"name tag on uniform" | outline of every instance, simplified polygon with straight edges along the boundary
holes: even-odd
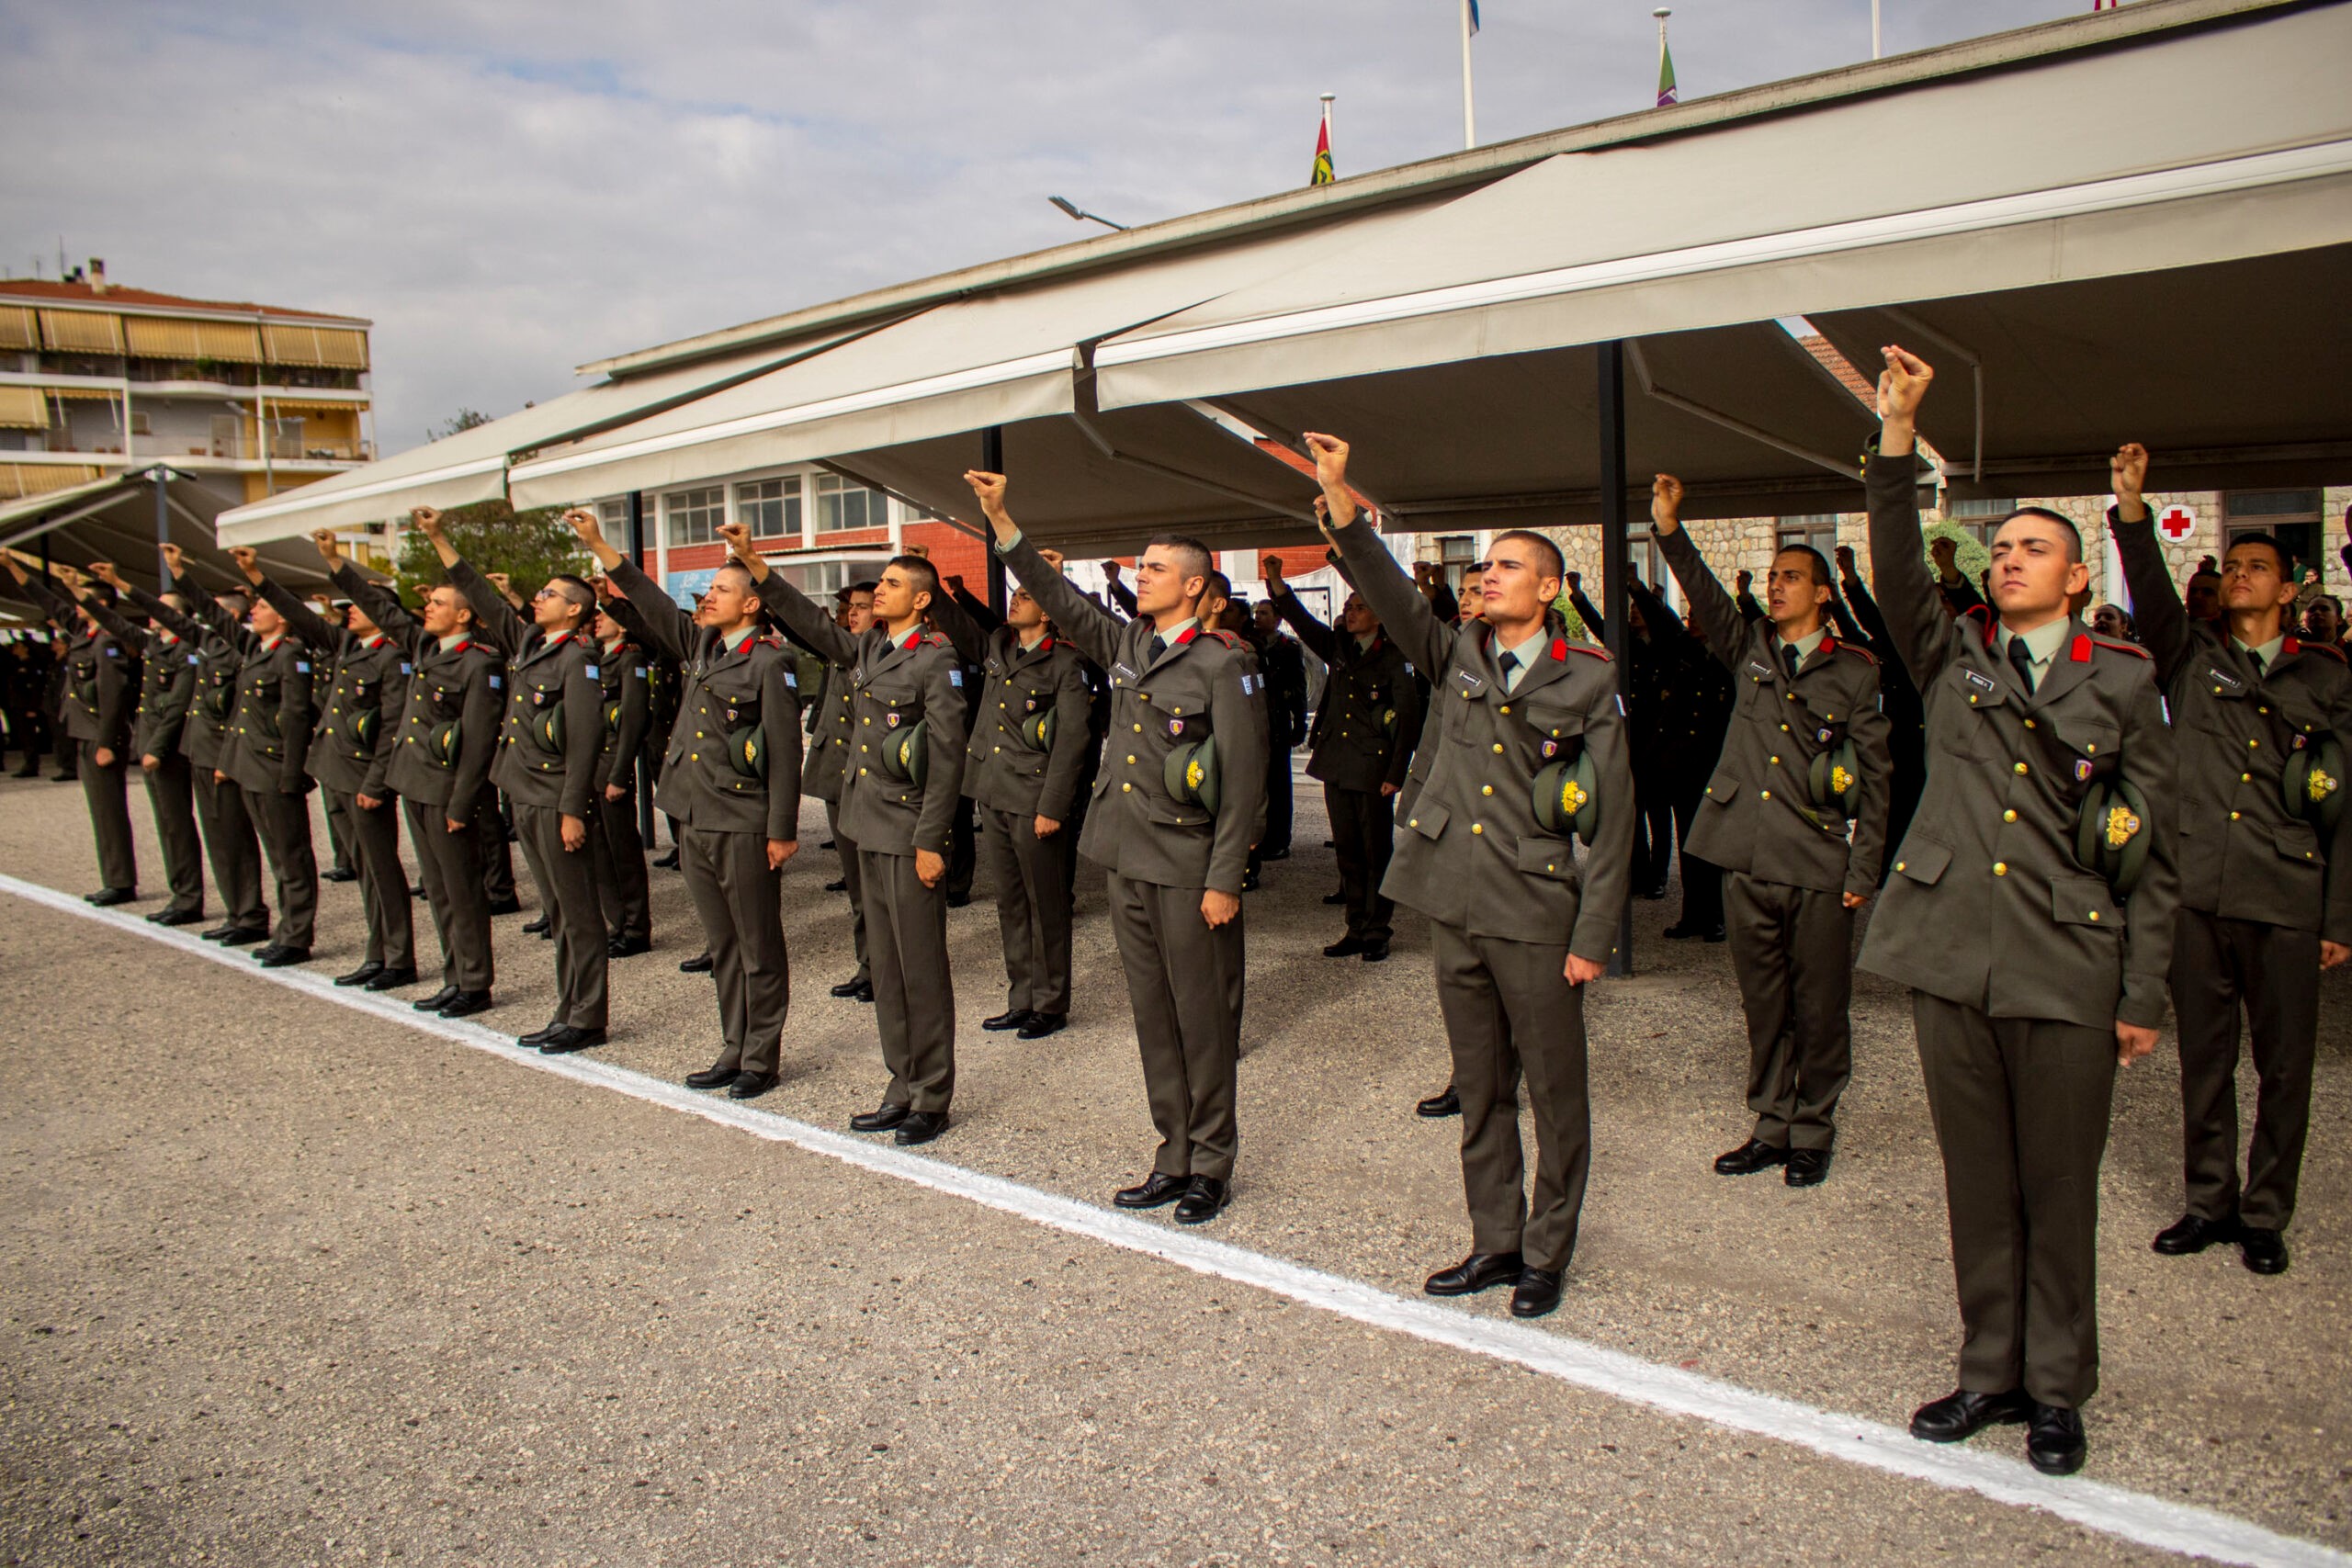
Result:
[[[1990,678],[1973,670],[1964,670],[1963,673],[1969,683],[1987,693],[1996,690],[1996,683]]]
[[[2217,669],[2209,669],[2210,677],[2223,687],[2234,692],[2242,688],[2242,683],[2238,679]]]
[[[1248,674],[1240,676],[1240,685],[1242,693],[1247,696],[1252,690],[1252,677]]]
[[[1129,680],[1134,680],[1136,672],[1124,662],[1115,662],[1112,668],[1114,677],[1124,677]]]
[[[1771,672],[1769,668],[1758,661],[1751,660],[1747,668],[1754,678],[1759,681],[1769,679]]]

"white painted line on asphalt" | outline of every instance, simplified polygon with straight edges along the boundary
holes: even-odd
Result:
[[[260,970],[243,949],[222,949],[184,931],[155,927],[140,916],[94,908],[74,896],[0,874],[0,889],[48,908],[107,925],[317,998],[583,1084],[597,1087],[993,1208],[1045,1226],[1251,1287],[1372,1326],[1507,1362],[1609,1396],[1798,1447],[1842,1461],[2048,1514],[2135,1544],[2219,1562],[2282,1568],[2352,1568],[2352,1555],[2226,1515],[2086,1479],[2045,1477],[2021,1461],[1995,1453],[1921,1443],[1898,1428],[1773,1396],[1532,1326],[1485,1317],[1422,1297],[1407,1297],[1152,1221],[819,1127],[579,1055],[544,1056],[486,1027],[416,1012],[401,998],[334,987],[326,976],[300,968]]]

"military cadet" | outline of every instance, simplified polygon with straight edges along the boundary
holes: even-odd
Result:
[[[1079,850],[1105,869],[1111,916],[1128,984],[1150,1110],[1161,1143],[1146,1179],[1114,1195],[1118,1207],[1142,1210],[1173,1202],[1179,1223],[1208,1223],[1227,1202],[1238,1145],[1235,1097],[1245,973],[1241,894],[1250,843],[1262,820],[1264,743],[1238,638],[1197,625],[1214,562],[1204,545],[1178,536],[1156,537],[1136,565],[1136,618],[1124,622],[1077,591],[1008,514],[1002,475],[967,473],[1010,570],[1067,637],[1106,672],[1112,689],[1108,742]]]
[[[1041,1039],[1065,1028],[1071,999],[1071,886],[1066,861],[1073,852],[1072,808],[1085,769],[1091,696],[1081,653],[1056,631],[1026,588],[1014,587],[1001,622],[984,604],[958,592],[933,609],[933,619],[961,649],[971,632],[980,634],[978,660],[984,679],[969,735],[963,788],[980,811],[981,850],[994,886],[1007,980],[1006,1010],[982,1021],[986,1031],[1017,1031],[1020,1039]]]
[[[169,598],[156,598],[133,585],[125,590],[133,605],[180,637],[197,655],[194,693],[178,743],[190,769],[198,829],[224,909],[223,923],[198,934],[233,947],[267,940],[270,916],[263,896],[260,841],[241,790],[220,775],[233,709],[246,597],[231,592],[215,599],[187,570],[181,546],[163,545],[169,579],[164,584]]]
[[[889,1081],[878,1109],[852,1118],[853,1131],[890,1132],[902,1146],[929,1143],[947,1128],[955,1078],[953,989],[945,942],[945,876],[965,761],[967,715],[960,664],[946,637],[923,630],[925,613],[944,593],[934,569],[919,556],[893,557],[873,590],[874,627],[855,637],[760,560],[741,527],[729,524],[727,536],[755,578],[768,613],[846,675],[855,741],[844,747],[838,840],[855,848],[874,998]]]
[[[405,701],[402,651],[354,601],[344,600],[340,623],[331,622],[259,570],[257,563],[247,573],[259,595],[280,612],[293,636],[311,648],[325,678],[326,692],[308,750],[306,770],[341,811],[358,874],[368,940],[359,967],[335,979],[335,985],[387,991],[416,983],[409,885],[399,850],[399,818],[387,780],[395,727],[384,720],[384,709],[399,714]],[[340,560],[340,546],[332,529],[311,535],[330,570]]]
[[[2316,1041],[2319,973],[2352,956],[2352,849],[2344,840],[2346,728],[2352,728],[2352,675],[2340,650],[2290,636],[2295,586],[2285,553],[2270,535],[2241,534],[2231,539],[2220,570],[2222,621],[2191,622],[2173,587],[2143,496],[2149,455],[2131,443],[2111,460],[2115,507],[2109,515],[2145,642],[2169,698],[2178,761],[2180,902],[2171,957],[2171,992],[2179,1022],[2188,1213],[2154,1240],[2154,1251],[2177,1256],[2235,1241],[2245,1267],[2262,1275],[2284,1272],[2290,1260],[2282,1234],[2291,1219],[2308,1128]],[[2244,1182],[2239,1178],[2235,1080],[2243,1006],[2260,1087]]]
[[[277,886],[279,919],[270,941],[254,954],[264,968],[308,962],[312,942],[319,886],[308,796],[312,782],[303,768],[315,704],[314,671],[309,650],[290,631],[277,607],[256,598],[247,610],[230,731],[217,772],[243,790],[246,810],[255,824]],[[238,546],[230,552],[239,570],[251,580],[258,570],[254,549]]]
[[[42,699],[50,666],[50,651],[45,637],[22,633],[9,642],[5,671],[5,692],[7,706],[8,738],[11,747],[24,751],[24,762],[11,776],[22,779],[39,778],[41,759],[51,749],[51,741]]]
[[[644,845],[639,824],[638,766],[650,724],[652,660],[648,650],[632,642],[626,628],[605,607],[608,595],[599,592],[599,610],[591,629],[598,647],[597,667],[603,690],[604,739],[599,759],[600,781],[594,801],[602,831],[595,839],[598,886],[604,900],[610,958],[625,958],[650,951],[650,883]]]
[[[848,895],[856,969],[851,977],[830,987],[831,996],[870,1003],[875,1000],[858,846],[842,832],[844,775],[854,742],[856,696],[851,674],[825,659],[820,683],[809,699],[808,753],[803,770],[802,789],[825,802],[828,829],[839,855],[842,871],[840,889]],[[836,625],[847,637],[861,641],[873,627],[875,583],[864,581],[844,590]]]
[[[1270,601],[1253,606],[1254,639],[1265,680],[1271,736],[1267,779],[1267,828],[1259,846],[1261,860],[1278,861],[1290,857],[1295,811],[1292,754],[1310,732],[1305,654],[1297,639],[1283,632],[1280,613]]]
[[[1876,891],[1884,845],[1891,765],[1875,658],[1832,635],[1824,621],[1832,595],[1829,564],[1807,546],[1783,546],[1766,574],[1766,619],[1747,622],[1679,524],[1682,481],[1657,474],[1651,502],[1654,539],[1688,599],[1694,626],[1739,691],[1731,725],[1686,843],[1686,876],[1692,853],[1729,872],[1728,928],[1750,1043],[1747,1102],[1757,1120],[1747,1141],[1713,1162],[1718,1174],[1746,1175],[1781,1165],[1789,1187],[1815,1186],[1826,1177],[1835,1140],[1835,1108],[1851,1074],[1850,986],[1854,914]]]
[[[690,1089],[727,1089],[731,1098],[747,1100],[765,1092],[778,1080],[781,1034],[789,1004],[789,966],[780,904],[782,868],[797,851],[801,757],[798,702],[791,660],[779,637],[762,635],[763,601],[741,558],[717,569],[694,614],[684,612],[604,537],[593,510],[575,507],[563,516],[637,611],[650,639],[679,660],[684,671],[681,705],[660,782],[660,805],[681,824],[680,863],[712,953],[723,1044],[714,1065],[684,1079]],[[740,558],[752,555],[747,525],[729,525],[727,539]]]
[[[1336,632],[1307,611],[1287,586],[1281,557],[1266,557],[1262,564],[1270,601],[1304,646],[1329,667],[1325,699],[1314,720],[1307,773],[1323,783],[1346,904],[1346,934],[1322,951],[1327,957],[1359,955],[1366,962],[1385,961],[1393,933],[1393,904],[1381,891],[1394,849],[1395,807],[1420,739],[1425,705],[1410,664],[1360,592],[1348,594]]]
[[[135,852],[128,810],[126,772],[130,752],[137,676],[132,651],[80,603],[78,593],[37,567],[30,575],[11,556],[3,558],[11,575],[51,612],[59,625],[72,629],[62,658],[66,672],[62,722],[75,750],[75,764],[91,819],[103,885],[85,900],[103,908],[130,902],[137,897]],[[70,583],[78,587],[80,574],[61,567]]]
[[[422,506],[411,512],[487,636],[503,652],[504,712],[491,779],[514,801],[516,832],[533,877],[542,892],[556,951],[558,997],[553,1016],[544,1028],[517,1037],[517,1043],[556,1055],[603,1044],[607,1037],[609,949],[590,839],[600,829],[594,806],[604,781],[597,763],[603,746],[603,693],[590,626],[596,597],[585,581],[568,574],[554,575],[528,603],[532,619],[525,621],[497,587],[475,570],[449,542],[438,510]]]
[[[1256,644],[1251,637],[1251,618],[1247,603],[1235,598],[1230,580],[1222,570],[1211,569],[1200,603],[1198,622],[1201,630],[1219,632],[1232,639],[1257,738],[1257,752],[1262,759],[1272,753],[1272,717]],[[1261,856],[1260,850],[1266,829],[1266,807],[1262,793],[1250,832],[1250,849],[1245,864],[1244,893],[1261,890]]]
[[[1992,547],[1992,610],[1950,618],[1923,558],[1917,512],[1916,418],[1934,373],[1917,355],[1890,345],[1879,388],[1881,446],[1867,466],[1871,556],[1891,643],[1924,695],[1929,736],[1929,782],[1864,942],[1858,966],[1913,988],[1916,1032],[1933,1123],[1943,1157],[1963,1336],[1958,1390],[1913,1415],[1915,1437],[1958,1442],[1994,1422],[2029,1422],[2028,1458],[2050,1474],[2078,1470],[2087,1447],[2078,1409],[2098,1386],[2095,1245],[2098,1178],[2117,1067],[2152,1050],[2161,1018],[2177,893],[2172,840],[2175,750],[2151,661],[2141,649],[2095,638],[2066,609],[2088,576],[2076,530],[2058,514],[2029,508],[2001,522]]]
[[[1842,596],[1874,652],[1880,656],[1881,705],[1890,725],[1889,747],[1892,766],[1886,843],[1899,844],[1905,834],[1925,784],[1927,765],[1925,718],[1920,695],[1899,660],[1892,657],[1891,635],[1872,594],[1861,581],[1850,546],[1836,547]],[[1891,866],[1882,863],[1881,884],[1891,874]]]
[[[202,857],[189,764],[178,743],[196,692],[198,656],[193,648],[157,618],[142,628],[123,616],[118,605],[128,598],[128,587],[111,563],[96,562],[90,570],[118,596],[113,604],[93,594],[83,601],[96,619],[126,647],[140,650],[141,679],[130,750],[141,769],[172,893],[167,908],[146,917],[151,922],[166,926],[198,924],[205,918]]]

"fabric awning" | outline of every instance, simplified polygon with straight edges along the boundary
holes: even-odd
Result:
[[[159,586],[153,469],[116,475],[0,506],[0,547],[39,557],[44,534],[52,559],[80,568],[97,560],[112,561],[127,579],[152,592]],[[168,470],[164,487],[168,536],[186,551],[189,570],[209,588],[243,587],[243,579],[214,543],[215,525],[222,504],[217,494],[185,474]],[[306,590],[328,581],[322,560],[308,542],[286,541],[260,547],[266,571],[290,589]],[[13,581],[0,573],[0,592],[13,604],[25,605]]]
[[[46,430],[51,424],[48,400],[40,388],[8,386],[0,388],[0,428]]]
[[[266,361],[272,364],[336,368],[368,369],[367,334],[359,330],[266,321],[260,326]]]
[[[111,312],[54,309],[41,309],[40,314],[44,349],[53,352],[76,352],[118,355],[124,352],[120,319]]]

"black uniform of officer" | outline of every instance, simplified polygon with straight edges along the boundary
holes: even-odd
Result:
[[[136,898],[136,860],[127,802],[127,775],[139,677],[134,651],[82,609],[78,597],[38,567],[29,574],[8,557],[8,569],[71,634],[65,644],[62,724],[75,750],[75,764],[92,824],[102,886],[86,899],[100,908],[128,903]]]
[[[650,879],[639,817],[638,769],[650,729],[655,660],[650,651],[614,621],[611,637],[599,637],[596,667],[603,690],[604,736],[594,802],[602,829],[596,840],[598,885],[604,898],[609,955],[617,959],[647,952],[650,947]]]

